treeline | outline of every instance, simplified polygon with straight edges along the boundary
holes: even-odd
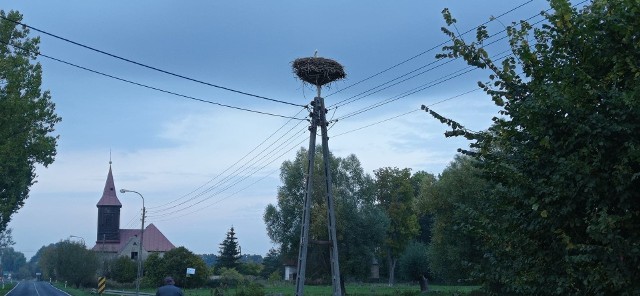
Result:
[[[373,176],[365,173],[357,157],[353,154],[343,158],[330,154],[332,173],[341,274],[347,281],[380,281],[384,279],[393,284],[397,275],[401,281],[419,280],[423,277],[444,283],[471,284],[471,263],[481,256],[473,237],[457,226],[459,221],[468,221],[468,217],[460,207],[482,197],[481,192],[486,183],[481,180],[468,157],[457,157],[439,177],[423,171],[412,173],[410,169],[382,168],[375,171]],[[302,147],[293,161],[285,161],[281,168],[281,180],[283,185],[278,188],[278,203],[267,206],[264,218],[270,238],[280,246],[276,251],[283,263],[294,266],[298,256],[302,207],[304,195],[305,167],[308,151]],[[320,151],[316,155],[316,167],[311,214],[310,241],[307,268],[307,279],[312,282],[329,282],[330,272],[328,246],[321,242],[329,240],[326,224],[326,203]],[[378,274],[372,273],[372,268],[377,269]]]

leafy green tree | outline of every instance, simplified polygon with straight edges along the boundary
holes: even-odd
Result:
[[[433,222],[433,216],[430,212],[421,210],[420,200],[418,197],[423,196],[423,191],[430,189],[437,180],[435,175],[423,171],[419,171],[412,175],[411,180],[414,190],[414,194],[416,198],[414,206],[417,215],[419,227],[419,234],[415,239],[420,242],[428,245],[431,241]]]
[[[164,277],[169,276],[174,276],[166,270],[164,265],[163,258],[156,253],[151,253],[144,262],[144,275],[142,283],[144,286],[151,287],[157,287],[162,285]]]
[[[253,262],[244,262],[239,264],[237,269],[241,274],[246,275],[255,276],[259,276],[264,268],[265,267],[261,264]]]
[[[125,256],[120,256],[113,260],[110,265],[111,267],[110,277],[114,280],[121,283],[130,283],[135,281],[137,276],[137,266],[136,262]]]
[[[469,43],[461,39],[449,28],[442,29],[454,41],[453,45],[445,47],[445,55],[452,58],[461,57],[471,65],[491,71],[489,82],[480,84],[502,110],[488,131],[476,133],[468,131],[458,123],[426,108],[430,114],[453,128],[446,136],[464,136],[472,141],[470,155],[474,156],[485,179],[494,183],[492,193],[481,200],[477,220],[482,226],[478,231],[483,240],[484,264],[476,274],[493,292],[524,295],[640,295],[640,191],[640,90],[640,30],[640,2],[633,0],[595,0],[580,9],[573,8],[567,0],[550,0],[552,11],[544,14],[547,21],[542,27],[534,28],[525,21],[509,26],[507,32],[514,55],[500,62],[492,60],[481,46],[489,34],[483,26],[478,29],[476,41]],[[455,21],[446,10],[444,16],[449,26],[454,26]]]
[[[458,155],[443,172],[435,183],[424,188],[419,198],[419,207],[422,212],[431,214],[433,218],[432,239],[429,245],[429,258],[431,268],[438,280],[448,283],[459,283],[472,277],[473,268],[477,266],[482,255],[482,251],[479,247],[480,241],[479,234],[474,231],[480,226],[476,220],[477,212],[482,209],[477,202],[486,196],[488,182],[481,177],[480,172],[474,165],[474,160],[469,157]]]
[[[370,263],[376,249],[382,242],[387,221],[382,211],[375,207],[372,178],[364,172],[359,161],[354,154],[343,158],[330,155],[329,161],[332,174],[339,256],[341,272],[345,277],[367,278]],[[305,179],[308,151],[304,148],[299,150],[294,160],[284,162],[281,167],[280,177],[282,184],[278,189],[278,200],[276,205],[269,204],[265,210],[264,219],[268,234],[273,242],[279,244],[279,252],[283,260],[294,260],[298,255],[305,185]],[[328,233],[326,224],[327,218],[325,179],[321,148],[317,147],[315,159],[312,202],[311,211],[310,241],[327,241]],[[327,245],[310,244],[307,266],[307,274],[309,278],[325,278],[330,275],[329,252]]]
[[[167,276],[172,276],[177,285],[185,288],[202,287],[206,281],[209,275],[209,271],[205,263],[200,256],[196,255],[184,247],[178,247],[167,252],[161,257],[155,253],[148,256],[145,262],[145,276],[144,281],[145,285],[153,287],[161,285],[163,279]],[[197,272],[187,278],[186,272],[187,268],[194,268]]]
[[[261,276],[266,279],[268,279],[272,273],[276,272],[281,276],[278,278],[282,278],[284,272],[283,268],[283,264],[281,256],[278,250],[272,247],[268,252],[264,258],[262,263],[264,267],[261,272]]]
[[[13,248],[9,247],[7,248],[0,248],[1,267],[0,270],[6,272],[17,273],[22,266],[26,265],[26,258],[23,253],[15,251]]]
[[[207,266],[211,266],[209,267],[215,266],[216,262],[217,264],[218,256],[215,254],[203,254],[199,256],[203,259]]]
[[[29,29],[16,23],[22,20],[22,15],[16,11],[5,12],[0,10],[0,45],[0,232],[4,231],[13,214],[22,207],[29,194],[29,187],[35,183],[35,168],[36,164],[47,166],[53,162],[56,151],[57,137],[49,135],[54,131],[55,124],[62,120],[55,113],[55,106],[48,91],[42,92],[40,88],[42,81],[42,69],[40,63],[34,63],[39,46],[39,38],[29,38]]]
[[[55,262],[56,256],[54,252],[55,244],[51,244],[47,246],[42,246],[32,258],[31,257],[30,263],[36,266],[35,270],[42,272],[42,279],[56,279],[55,268]]]
[[[237,240],[235,236],[235,232],[232,226],[228,232],[227,231],[226,237],[220,245],[218,259],[216,264],[216,268],[221,268],[236,269],[239,265],[239,261],[241,257],[240,251],[240,247]]]
[[[15,244],[13,240],[12,233],[12,229],[10,228],[5,228],[4,230],[0,231],[0,248],[6,248],[11,246]]]
[[[387,259],[389,283],[390,287],[395,281],[395,272],[397,261],[407,245],[419,232],[419,227],[417,218],[414,207],[415,198],[411,178],[411,174],[410,169],[386,168],[382,168],[375,171],[375,185],[376,191],[375,195],[379,206],[386,214],[389,220],[389,224],[384,242],[384,247]]]
[[[400,257],[398,262],[400,274],[404,279],[412,281],[417,281],[421,283],[421,291],[427,291],[426,281],[430,273],[428,253],[427,246],[420,242],[412,241],[406,248],[402,255]]]
[[[72,284],[77,288],[86,283],[92,282],[98,267],[98,263],[96,255],[93,251],[86,249],[84,244],[65,240],[49,246],[44,249],[39,262],[41,269],[45,272],[44,276],[55,279],[67,281]]]

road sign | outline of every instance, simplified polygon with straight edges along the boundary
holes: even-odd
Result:
[[[105,291],[106,287],[106,277],[99,277],[98,280],[98,293],[101,294]]]

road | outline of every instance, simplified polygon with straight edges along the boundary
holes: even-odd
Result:
[[[20,281],[17,286],[4,296],[68,296],[70,295],[54,287],[50,283],[43,281]]]

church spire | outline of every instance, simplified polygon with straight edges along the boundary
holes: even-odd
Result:
[[[113,178],[111,166],[111,160],[108,174],[104,189],[103,194],[101,198],[97,204],[97,206],[116,206],[121,207],[122,205],[117,197]]]

